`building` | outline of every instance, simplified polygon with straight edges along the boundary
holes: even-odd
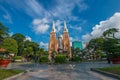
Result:
[[[63,53],[66,54],[67,57],[71,58],[72,56],[70,42],[69,38],[69,34],[66,24],[65,20],[64,22],[64,26],[62,35],[59,35],[57,38],[56,33],[55,24],[53,21],[52,31],[50,33],[50,39],[48,47],[49,60],[50,59],[51,61],[52,57],[52,56],[55,52],[55,54],[59,54]]]
[[[73,42],[72,43],[72,47],[75,48],[79,48],[81,51],[83,49],[82,42],[80,41],[75,41]]]

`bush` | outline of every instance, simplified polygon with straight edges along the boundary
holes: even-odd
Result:
[[[61,63],[59,64],[66,63],[67,62],[66,57],[66,56],[62,54],[58,54],[58,56],[57,54],[54,60],[55,60],[55,63]]]
[[[49,62],[49,60],[47,56],[44,56],[40,57],[39,63],[40,62],[41,63],[45,63]]]
[[[107,55],[105,53],[101,53],[100,56],[102,58],[106,58]]]
[[[13,62],[18,61],[16,62],[21,62],[22,60],[22,56],[14,56],[16,57],[11,57],[11,61]]]
[[[22,56],[15,56],[14,59],[17,60],[22,60]]]
[[[81,62],[83,60],[78,56],[73,56],[70,60],[70,61],[77,62]]]

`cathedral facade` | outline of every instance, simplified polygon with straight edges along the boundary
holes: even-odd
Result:
[[[55,53],[56,54],[64,54],[67,56],[65,57],[71,58],[72,56],[70,42],[68,29],[67,28],[65,20],[64,22],[64,26],[63,30],[62,35],[58,35],[57,37],[56,33],[57,35],[55,27],[55,23],[53,21],[52,31],[50,33],[50,39],[49,43],[48,48],[49,59],[51,60],[52,59],[52,55]]]

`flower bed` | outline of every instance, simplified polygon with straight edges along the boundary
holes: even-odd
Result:
[[[10,62],[10,60],[8,59],[2,59],[4,60],[0,60],[0,67],[7,67]]]

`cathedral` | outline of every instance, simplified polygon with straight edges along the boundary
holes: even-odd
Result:
[[[49,59],[51,60],[52,59],[52,55],[55,54],[65,54],[67,58],[71,58],[72,56],[70,43],[69,34],[66,23],[64,20],[64,26],[63,31],[61,36],[60,33],[57,37],[56,33],[57,34],[56,32],[55,25],[54,21],[53,24],[52,29],[50,33],[50,39],[49,43],[48,48]]]

